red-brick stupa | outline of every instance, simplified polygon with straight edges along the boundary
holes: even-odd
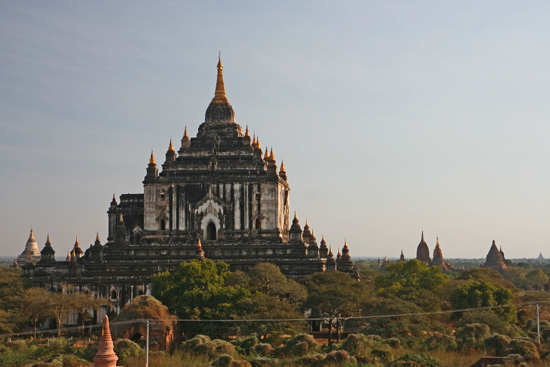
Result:
[[[93,359],[94,363],[94,367],[116,367],[116,363],[118,358],[113,348],[113,344],[110,331],[109,324],[108,316],[105,316],[102,327],[102,334],[98,346],[98,351]]]

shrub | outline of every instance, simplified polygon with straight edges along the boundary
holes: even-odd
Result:
[[[145,355],[145,351],[136,343],[128,339],[120,339],[114,342],[114,350],[118,357],[118,361],[117,364],[126,365],[127,361],[129,357],[139,357]]]
[[[529,356],[530,359],[534,358],[537,360],[541,358],[538,352],[537,348],[534,343],[530,340],[521,338],[518,338],[511,341],[508,346],[508,352],[511,354],[518,354],[522,356]]]
[[[400,348],[401,344],[401,341],[397,338],[393,337],[385,340],[384,342],[390,346],[391,348],[396,349]]]
[[[309,346],[307,342],[303,341],[304,342],[300,342],[292,346],[290,350],[291,354],[295,356],[302,356],[307,355],[309,350]]]
[[[192,338],[192,339],[182,342],[180,346],[181,349],[189,351],[193,349],[196,346],[200,344],[206,343],[211,341],[211,340],[208,336],[199,334]]]
[[[496,334],[494,334],[485,339],[484,344],[487,348],[494,350],[496,356],[504,356],[505,354],[506,349],[508,346],[510,342],[510,338],[504,335]]]
[[[26,340],[16,340],[9,342],[5,345],[10,349],[14,351],[19,352],[20,352],[27,348],[28,344]]]
[[[229,363],[228,367],[251,367],[251,365],[248,361],[244,360],[239,360],[235,361],[235,360]]]
[[[457,345],[456,338],[453,336],[441,333],[435,332],[431,334],[426,343],[428,350],[434,351],[435,350],[444,350],[451,351],[457,349]]]
[[[213,367],[229,367],[230,362],[234,361],[233,360],[233,357],[227,354],[222,354],[210,365]]]
[[[274,349],[271,353],[275,356],[282,356],[286,355],[301,356],[307,355],[309,353],[319,351],[321,348],[319,344],[315,342],[314,338],[308,334],[299,334],[293,338],[289,339],[285,345]]]
[[[463,350],[467,350],[473,348],[478,348],[482,346],[482,342],[489,336],[489,332],[490,330],[488,326],[484,324],[474,323],[476,324],[468,324],[462,327],[457,330],[455,336],[457,340],[458,347]]]
[[[345,363],[353,365],[357,365],[356,359],[348,354],[345,350],[338,350],[340,351],[335,351],[328,354],[326,356],[324,359],[317,362],[313,366],[317,367],[317,366],[340,365]]]
[[[277,363],[277,361],[278,360],[272,359],[261,357],[257,358],[256,358],[250,361],[252,367],[275,367]]]
[[[235,347],[231,343],[218,339],[208,342],[199,344],[192,348],[192,352],[198,354],[205,355],[209,357],[209,359],[213,359],[217,358],[223,354],[227,354],[233,356],[235,355]]]
[[[385,363],[389,362],[393,360],[393,356],[391,352],[387,350],[381,349],[376,349],[372,350],[371,355],[378,361]]]
[[[267,343],[262,343],[255,345],[253,348],[254,352],[255,352],[260,355],[264,356],[270,353],[273,349],[271,345]]]
[[[433,358],[426,354],[421,354],[415,355],[407,353],[398,358],[398,359],[391,364],[392,367],[397,367],[395,366],[404,367],[439,367],[441,363],[435,358]]]
[[[240,348],[247,353],[249,353],[255,346],[259,344],[259,340],[255,334],[245,338],[236,339],[230,342],[234,345]]]
[[[505,367],[518,366],[520,366],[523,362],[523,358],[521,355],[517,354],[510,354],[504,358]]]

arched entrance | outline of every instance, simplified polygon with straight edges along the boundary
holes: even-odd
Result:
[[[217,232],[215,224],[213,222],[209,222],[206,229],[206,236],[207,240],[216,240],[217,238]]]

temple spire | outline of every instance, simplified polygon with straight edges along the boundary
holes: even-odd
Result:
[[[213,102],[215,103],[228,102],[228,100],[225,93],[225,90],[223,78],[223,65],[221,61],[221,52],[219,56],[219,61],[217,65],[218,72],[217,77],[216,87],[215,91],[215,95],[212,101]]]
[[[150,161],[149,163],[151,164],[155,164],[155,160],[153,152],[153,149],[151,152]]]

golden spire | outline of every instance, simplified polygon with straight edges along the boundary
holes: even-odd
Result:
[[[246,126],[245,138],[246,137],[250,137],[249,132],[248,126]]]
[[[264,160],[268,160],[269,158],[268,150],[266,146],[264,157]]]
[[[202,249],[202,247],[200,239],[199,238],[197,248],[200,249]]]
[[[115,194],[113,192],[113,197],[112,201],[115,202],[116,202]]]
[[[47,239],[46,243],[50,243],[49,233],[48,235],[47,233]]]
[[[155,160],[153,152],[153,149],[151,152],[150,161],[149,163],[151,164],[155,164]]]
[[[270,161],[275,161],[274,152],[273,154],[273,150],[271,147],[270,155],[269,157]]]
[[[172,143],[172,139],[170,138],[169,150],[168,148],[169,151],[174,151],[173,145]]]
[[[261,146],[259,141],[259,137],[258,135],[256,142],[256,149],[260,149],[261,151]]]
[[[297,215],[296,210],[294,214],[294,219],[298,220],[297,219]]]
[[[100,241],[98,232],[96,232],[96,241]]]
[[[183,137],[185,138],[188,138],[187,128],[185,126],[184,135]]]
[[[331,254],[333,254],[332,248],[332,246],[330,243],[329,250],[329,254],[333,255]]]
[[[285,169],[284,165],[284,161],[282,161],[280,169],[280,172],[286,172]]]
[[[78,237],[76,235],[76,240],[74,246],[76,247],[74,248],[79,247]]]
[[[254,132],[252,143],[252,147],[255,148],[256,146],[256,137]]]
[[[70,253],[68,250],[67,255],[66,261],[70,261]]]
[[[76,255],[74,247],[71,253],[71,258],[76,258]]]
[[[215,95],[212,101],[214,103],[219,103],[228,102],[225,92],[223,77],[223,65],[221,61],[221,54],[220,52],[219,61],[217,65],[218,70],[216,86]]]

